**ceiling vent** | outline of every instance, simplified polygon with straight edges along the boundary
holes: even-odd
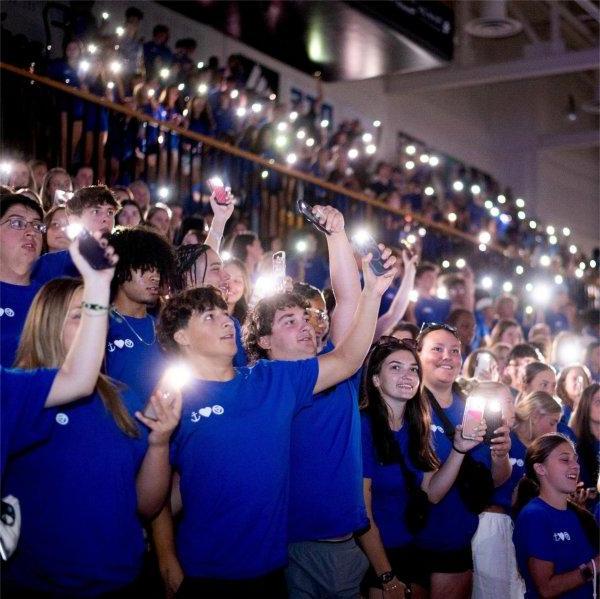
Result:
[[[475,37],[491,39],[499,39],[514,36],[522,31],[522,25],[519,21],[507,16],[506,5],[506,0],[487,0],[482,3],[481,14],[479,18],[470,21],[466,24],[465,28],[468,33]]]

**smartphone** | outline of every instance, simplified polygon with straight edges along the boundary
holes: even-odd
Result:
[[[474,429],[479,426],[484,416],[485,400],[481,397],[475,395],[471,395],[467,397],[462,424],[462,438],[472,440],[477,439],[478,435]]]
[[[491,366],[492,356],[487,353],[478,354],[476,361],[476,366],[474,372],[474,378],[478,378],[483,375],[488,373]]]
[[[74,196],[73,192],[67,192],[63,190],[58,189],[54,191],[53,204],[55,206],[64,206],[68,200]]]
[[[304,215],[305,219],[312,224],[316,228],[320,231],[328,235],[331,233],[319,222],[319,220],[315,214],[314,214],[312,206],[311,206],[302,199],[297,199],[297,208],[298,212]]]
[[[484,436],[484,443],[491,445],[491,440],[497,436],[494,431],[502,426],[503,422],[502,407],[501,403],[497,400],[492,399],[487,401],[486,400],[484,411],[484,418],[486,422],[486,432]]]
[[[273,276],[275,280],[275,290],[277,293],[281,293],[285,292],[286,262],[286,255],[285,251],[280,251],[272,254],[272,264]]]
[[[365,233],[361,233],[360,236],[353,237],[354,246],[355,246],[359,254],[363,257],[370,253],[372,258],[369,266],[376,276],[381,276],[389,270],[385,268],[380,249],[374,239],[369,235]]]
[[[85,227],[78,235],[80,252],[92,268],[96,270],[102,270],[112,268],[113,266],[105,254],[105,248],[102,247],[98,241]]]
[[[228,193],[221,178],[219,177],[213,177],[208,180],[208,185],[211,192],[214,196],[217,203],[221,205],[226,205],[230,203],[230,198]]]

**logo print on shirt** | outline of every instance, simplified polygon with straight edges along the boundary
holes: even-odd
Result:
[[[430,429],[431,427],[432,432],[438,432],[444,433],[444,431],[443,427],[440,426],[432,423]]]
[[[570,541],[571,539],[569,533],[565,531],[566,532],[561,532],[555,533],[553,534],[553,538],[555,542],[562,541]]]
[[[67,415],[63,413],[58,413],[55,418],[56,422],[61,425],[67,425],[69,421],[69,419]]]
[[[13,309],[9,308],[0,308],[0,317],[4,315],[5,315],[10,318],[14,317],[15,314]]]
[[[524,460],[520,459],[513,458],[509,458],[509,463],[510,461],[511,466],[517,465],[519,467],[524,467]]]
[[[191,421],[195,423],[199,421],[203,418],[207,418],[211,416],[211,414],[220,415],[224,414],[224,408],[219,405],[215,405],[211,407],[205,407],[191,413]]]
[[[117,348],[121,349],[124,347],[131,348],[135,345],[131,339],[116,339],[112,342]],[[114,346],[112,350],[111,348],[111,344],[109,341],[108,347],[109,351],[114,351]]]

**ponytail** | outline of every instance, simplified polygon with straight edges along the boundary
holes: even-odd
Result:
[[[513,507],[513,518],[516,518],[522,509],[533,499],[539,496],[540,488],[536,481],[526,476],[524,476],[519,482],[517,487],[515,503]]]

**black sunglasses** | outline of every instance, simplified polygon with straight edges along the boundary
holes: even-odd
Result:
[[[423,323],[420,329],[418,337],[420,337],[425,334],[437,330],[445,330],[457,337],[457,329],[450,325],[443,323],[439,323],[431,322],[429,323]]]
[[[398,346],[398,349],[408,349],[412,351],[416,351],[417,347],[417,342],[413,339],[398,339],[396,336],[382,335],[379,339],[374,345],[374,347],[389,346]]]

